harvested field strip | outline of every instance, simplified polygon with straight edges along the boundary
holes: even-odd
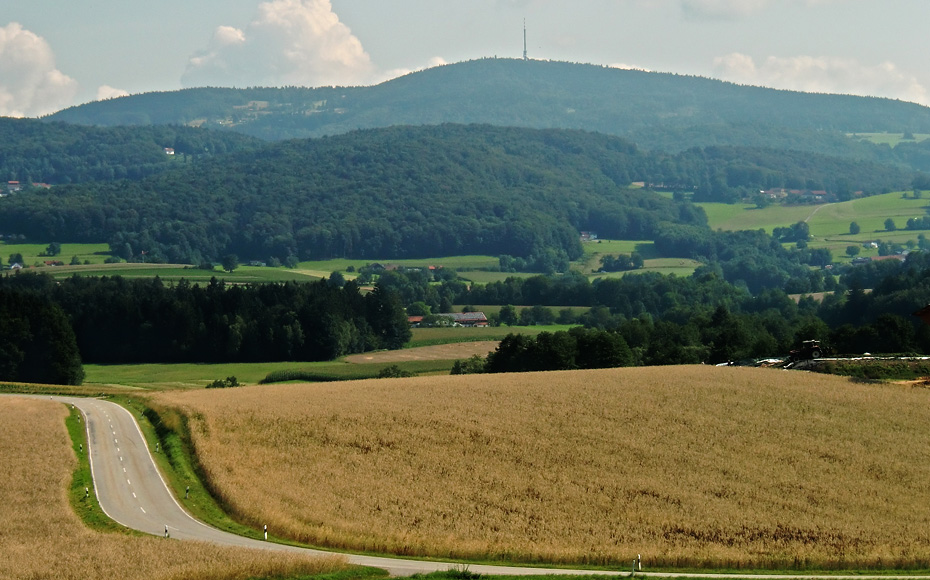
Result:
[[[189,417],[196,449],[210,483],[237,517],[255,524],[265,522],[295,538],[314,544],[408,555],[621,565],[641,552],[650,566],[842,568],[927,567],[930,555],[930,390],[858,384],[838,377],[770,370],[697,366],[382,380],[331,384],[249,387],[221,392],[161,393],[155,400],[181,408]]]
[[[0,472],[0,486],[4,491],[4,501],[0,502],[0,521],[4,522],[0,536],[0,577],[6,580],[106,578],[160,580],[200,578],[239,579],[332,573],[348,570],[342,557],[323,558],[212,546],[205,544],[96,532],[84,527],[68,503],[67,491],[76,462],[65,427],[66,407],[58,403],[5,397],[0,405],[0,454],[5,466]]]
[[[349,363],[363,363],[372,364],[432,360],[450,360],[465,359],[477,354],[483,357],[498,347],[500,341],[480,341],[419,347],[389,351],[379,351],[346,356],[344,360]]]

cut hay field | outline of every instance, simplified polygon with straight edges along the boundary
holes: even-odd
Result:
[[[208,482],[235,517],[256,526],[262,523],[304,542],[341,548],[410,555],[509,561],[625,565],[638,553],[649,567],[786,568],[930,568],[930,389],[863,384],[836,377],[762,369],[693,366],[403,379],[328,384],[251,387],[213,392],[166,392],[151,396],[151,405],[179,408],[189,419],[193,442]]]
[[[5,467],[0,472],[0,485],[5,499],[0,504],[0,521],[4,522],[0,536],[0,577],[6,580],[106,578],[160,580],[204,578],[238,580],[254,578],[277,578],[341,573],[347,578],[348,567],[342,557],[313,558],[308,556],[213,546],[207,544],[93,531],[83,524],[69,504],[67,492],[77,461],[65,426],[66,406],[49,401],[4,398],[0,407],[0,453]]]

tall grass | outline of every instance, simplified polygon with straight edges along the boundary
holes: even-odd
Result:
[[[341,557],[322,558],[235,548],[225,548],[207,544],[96,532],[84,527],[68,503],[67,492],[76,462],[65,426],[68,413],[64,405],[48,401],[5,398],[0,408],[0,455],[4,463],[0,478],[3,499],[0,503],[0,578],[7,580],[109,578],[152,580],[277,578],[345,572],[349,569]]]
[[[930,561],[930,444],[930,390],[861,384],[837,377],[769,370],[695,366],[361,381],[355,383],[249,387],[217,393],[185,392],[159,393],[155,400],[185,412],[205,477],[238,518],[256,525],[265,522],[293,538],[318,545],[410,555],[509,561],[625,565],[637,553],[651,566],[749,568],[927,568]]]

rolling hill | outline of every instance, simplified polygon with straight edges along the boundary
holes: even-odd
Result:
[[[910,174],[888,166],[779,151],[718,147],[672,155],[644,152],[621,138],[578,131],[505,128],[482,125],[443,125],[374,129],[325,138],[274,143],[258,149],[207,159],[137,181],[98,182],[16,194],[0,200],[0,232],[62,242],[107,240],[122,256],[124,246],[175,262],[198,263],[202,259],[216,260],[230,252],[249,259],[350,257],[368,259],[412,258],[476,254],[521,256],[551,264],[580,256],[579,230],[593,230],[613,239],[653,239],[661,223],[706,227],[703,212],[691,204],[675,201],[630,185],[632,181],[667,181],[710,199],[746,188],[810,183],[833,190],[840,175],[856,190],[903,186],[910,182]]]
[[[796,92],[737,85],[712,79],[563,62],[482,59],[427,69],[370,87],[272,88],[229,89],[207,88],[143,94],[73,107],[52,115],[50,119],[73,123],[110,126],[114,125],[181,124],[233,130],[271,140],[339,134],[358,129],[406,124],[477,123],[534,128],[570,128],[625,136],[644,148],[676,151],[698,146],[725,144],[786,148],[897,163],[930,170],[930,147],[909,143],[900,151],[847,138],[847,132],[930,132],[930,107],[886,99]]]

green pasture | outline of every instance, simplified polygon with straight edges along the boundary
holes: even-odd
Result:
[[[164,281],[173,282],[184,279],[192,283],[203,284],[208,283],[213,277],[231,283],[299,281],[312,281],[320,278],[303,271],[280,268],[241,266],[232,272],[226,272],[218,267],[212,270],[203,270],[190,265],[171,264],[116,263],[111,264],[96,264],[72,266],[68,265],[60,266],[29,266],[22,271],[27,272],[44,273],[57,278],[66,278],[73,275],[90,276],[120,276],[124,278],[153,278],[157,276]]]
[[[23,267],[34,266],[49,261],[61,261],[68,265],[75,255],[82,264],[86,261],[92,264],[102,264],[110,255],[109,245],[105,243],[95,243],[91,244],[79,243],[61,243],[61,254],[54,256],[40,256],[48,247],[50,243],[12,243],[7,240],[0,242],[0,259],[3,265],[9,265],[9,256],[16,253],[23,254]]]
[[[770,233],[777,227],[786,227],[801,221],[808,222],[812,237],[816,240],[848,235],[853,240],[873,240],[877,237],[890,240],[892,236],[900,236],[902,232],[885,232],[884,222],[888,218],[894,219],[898,228],[903,229],[908,218],[925,216],[930,205],[930,196],[916,200],[911,193],[894,192],[842,202],[816,205],[786,206],[776,204],[760,209],[753,205],[742,204],[698,203],[706,211],[711,228],[732,231],[762,229]],[[854,237],[849,235],[849,226],[854,220],[861,228],[860,234]],[[909,232],[912,239],[920,232]]]
[[[918,143],[930,137],[930,134],[913,134],[914,140],[904,140],[904,133],[850,133],[846,135],[854,139],[866,141],[877,144],[887,144],[893,148],[903,141],[917,142]]]
[[[493,268],[499,266],[499,258],[492,256],[470,255],[472,256],[457,256],[423,259],[337,259],[317,261],[305,261],[299,263],[298,270],[303,270],[326,273],[327,276],[334,271],[345,272],[351,266],[358,270],[370,264],[377,263],[384,265],[396,265],[411,268],[425,268],[431,266],[447,268],[457,270],[466,270],[484,268]]]
[[[694,272],[702,263],[692,259],[672,258],[658,258],[644,261],[644,268],[629,271],[598,273],[589,274],[589,278],[593,279],[612,278],[619,278],[628,275],[637,275],[649,272],[653,272],[668,275],[675,275],[685,277],[691,276]]]
[[[198,364],[189,363],[167,364],[86,365],[84,387],[100,386],[125,388],[128,392],[135,390],[161,390],[203,388],[217,379],[235,376],[241,384],[257,384],[271,371],[290,370],[309,371],[325,380],[351,380],[375,378],[382,369],[391,365],[383,363],[351,363],[338,361],[310,362],[230,363]],[[454,360],[440,361],[411,361],[395,363],[403,369],[418,374],[449,374]]]

